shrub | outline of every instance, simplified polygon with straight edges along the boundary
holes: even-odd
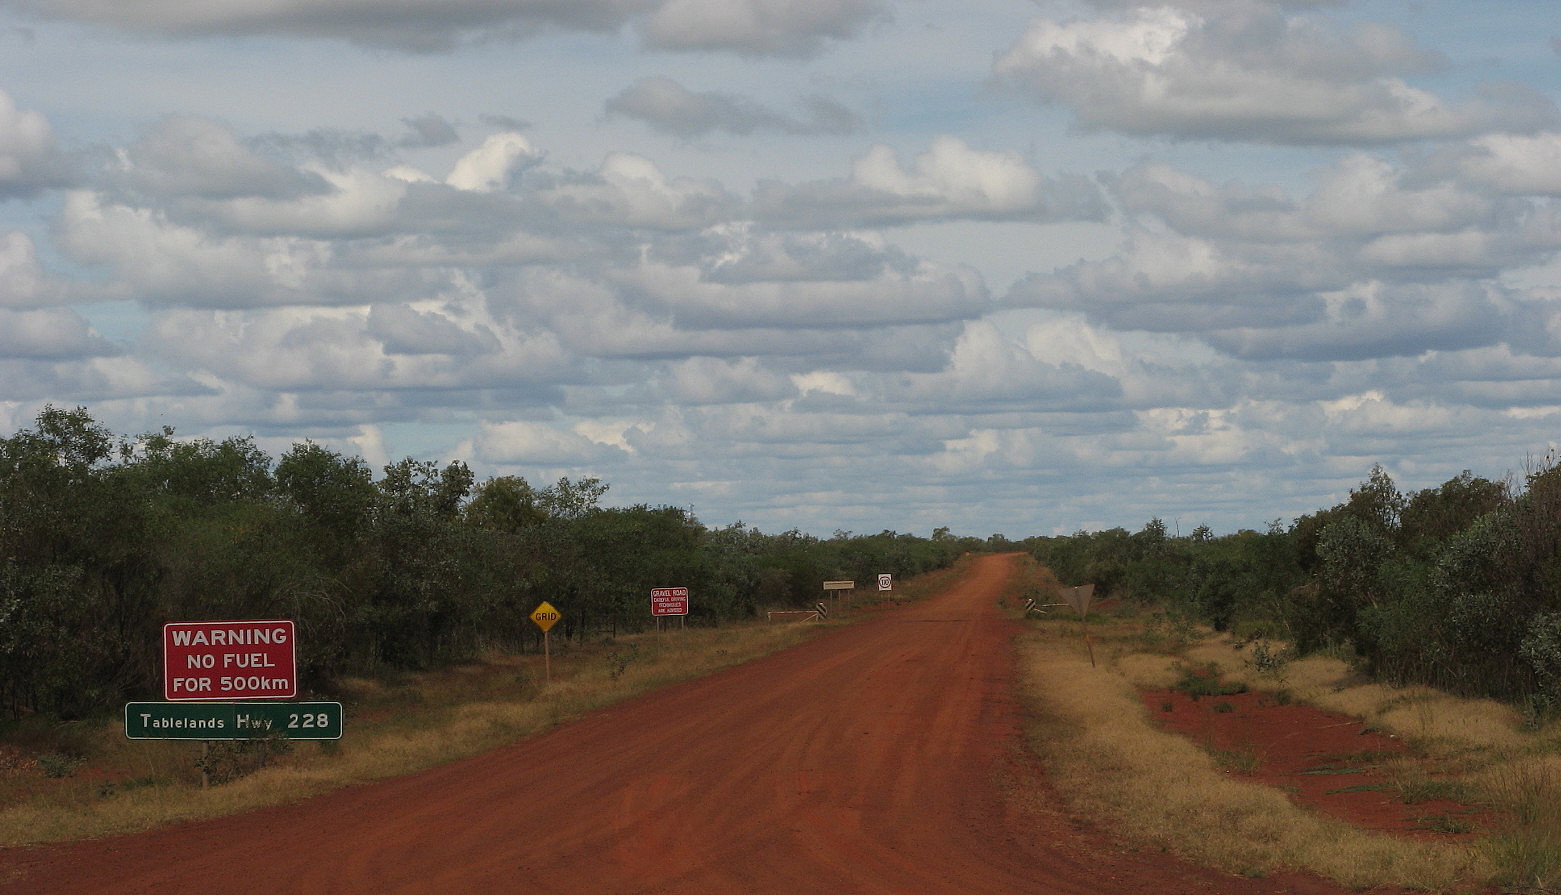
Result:
[[[1196,668],[1183,668],[1182,678],[1172,688],[1183,692],[1195,700],[1204,696],[1227,696],[1248,692],[1248,686],[1243,682],[1222,682],[1216,664],[1210,663]]]
[[[52,778],[64,778],[72,776],[84,763],[84,758],[80,756],[56,752],[51,752],[38,755],[36,761],[46,776]]]
[[[1540,684],[1542,694],[1548,702],[1561,702],[1561,612],[1548,612],[1534,616],[1530,621],[1519,651],[1523,659],[1528,662]]]

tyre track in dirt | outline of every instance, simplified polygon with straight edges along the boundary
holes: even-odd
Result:
[[[1332,893],[1344,890],[1298,875],[1252,880],[1199,868],[1158,853],[1132,851],[1058,807],[1039,768],[1023,749],[1011,640],[1019,627],[995,605],[1014,558],[980,557],[964,580],[938,596],[857,622],[780,653],[614,706],[490,753],[406,777],[334,792],[301,803],[124,837],[0,851],[0,892],[32,895],[265,893],[558,893],[562,895],[682,895],[686,893],[1059,893]]]

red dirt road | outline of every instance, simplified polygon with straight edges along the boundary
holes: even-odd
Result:
[[[212,893],[564,893],[572,895],[603,893],[906,893],[1318,893],[1343,891],[1303,877],[1243,879],[1187,865],[1162,854],[1132,852],[1058,808],[1040,769],[1023,751],[1010,642],[1017,628],[995,605],[1012,558],[988,556],[961,584],[934,598],[832,631],[799,647],[613,707],[494,752],[422,773],[255,813],[121,838],[0,851],[0,893],[208,895]]]

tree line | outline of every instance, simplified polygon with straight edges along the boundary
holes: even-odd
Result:
[[[403,459],[376,472],[364,461],[305,440],[274,459],[247,437],[184,440],[171,429],[130,437],[111,434],[84,409],[46,407],[30,426],[0,440],[0,703],[10,714],[41,713],[68,718],[112,711],[125,701],[161,694],[161,628],[168,621],[289,618],[298,624],[300,689],[324,693],[337,676],[433,667],[470,658],[487,649],[527,649],[538,635],[527,616],[544,599],[565,616],[553,636],[581,638],[646,627],[650,587],[689,586],[692,596],[689,623],[711,625],[755,615],[761,608],[811,605],[826,579],[870,580],[883,571],[906,577],[948,565],[961,553],[980,545],[939,530],[931,539],[888,531],[863,537],[842,531],[825,540],[795,530],[769,535],[741,523],[709,529],[684,508],[663,506],[604,507],[600,501],[610,486],[596,479],[561,480],[541,488],[513,475],[478,482],[467,465]]]
[[[1403,493],[1379,464],[1343,503],[1261,531],[1247,530],[1217,538],[1203,525],[1186,536],[1169,534],[1163,521],[1155,518],[1134,534],[1123,529],[1027,539],[1022,546],[1068,583],[1095,583],[1098,593],[1163,604],[1221,630],[1288,640],[1299,653],[1330,651],[1350,658],[1368,673],[1395,683],[1424,683],[1464,695],[1492,696],[1546,714],[1561,710],[1561,468],[1553,456],[1540,461],[1518,481],[1492,481],[1466,471],[1435,488]]]

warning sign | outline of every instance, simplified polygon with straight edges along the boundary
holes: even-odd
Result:
[[[561,618],[561,613],[548,602],[544,601],[530,615],[531,620],[546,634]]]
[[[686,616],[689,612],[689,591],[687,587],[667,587],[651,589],[651,613],[653,617],[670,616]]]
[[[297,694],[297,683],[294,621],[289,620],[217,622],[177,622],[164,625],[164,699],[169,700],[277,699],[294,698]]]

